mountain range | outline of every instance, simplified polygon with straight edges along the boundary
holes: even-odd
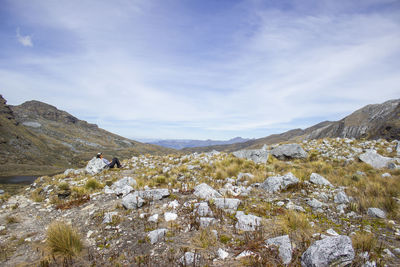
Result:
[[[367,105],[338,121],[325,121],[305,129],[295,129],[279,134],[274,134],[263,138],[247,140],[239,137],[228,141],[198,140],[164,140],[147,144],[135,141],[109,132],[95,125],[79,119],[66,112],[48,104],[37,101],[28,101],[20,105],[7,105],[6,101],[0,94],[0,159],[2,163],[0,167],[0,176],[13,175],[40,175],[56,173],[67,168],[83,167],[97,152],[102,151],[106,158],[118,157],[127,158],[141,154],[159,154],[201,152],[214,150],[230,152],[242,149],[260,148],[265,144],[269,145],[284,142],[296,142],[305,139],[318,139],[328,137],[375,139],[382,138],[389,140],[400,139],[400,99],[390,100],[380,104]]]
[[[245,142],[250,140],[252,139],[247,139],[239,137],[236,137],[229,140],[224,141],[218,140],[201,140],[179,139],[174,139],[158,140],[147,143],[161,146],[180,150],[178,149],[197,147],[203,147],[219,145],[226,145]]]

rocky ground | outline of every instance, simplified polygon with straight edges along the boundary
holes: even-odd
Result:
[[[77,266],[269,266],[330,266],[398,266],[400,262],[400,150],[398,142],[353,140],[349,139],[323,139],[307,141],[297,144],[276,145],[257,150],[240,151],[233,154],[214,152],[203,154],[134,157],[123,161],[123,169],[111,169],[98,172],[99,162],[93,161],[87,170],[68,170],[59,175],[41,177],[21,194],[14,196],[1,195],[0,224],[0,266],[58,266],[62,264]],[[47,227],[55,220],[66,222],[76,228],[85,246],[79,255],[65,261],[62,254],[53,254],[47,241]]]

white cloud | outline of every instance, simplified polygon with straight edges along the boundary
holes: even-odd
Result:
[[[24,46],[27,46],[32,47],[33,45],[32,40],[30,35],[28,35],[24,36],[20,34],[20,30],[21,29],[17,28],[16,33],[16,35],[18,42]]]

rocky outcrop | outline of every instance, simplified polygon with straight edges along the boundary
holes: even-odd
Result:
[[[304,150],[299,144],[283,144],[271,150],[271,154],[275,157],[282,160],[289,159],[295,159],[306,158],[308,155]]]
[[[208,199],[222,197],[222,195],[208,185],[204,183],[201,184],[195,187],[194,195],[195,195],[200,198],[208,200]]]
[[[290,239],[288,235],[284,235],[266,240],[266,244],[269,245],[273,245],[278,247],[279,252],[279,256],[283,263],[284,264],[286,265],[290,263],[292,259],[292,252],[293,252],[291,243]]]
[[[331,183],[326,179],[322,176],[316,173],[312,173],[310,176],[310,182],[314,184],[325,186],[333,187]]]
[[[347,266],[350,265],[354,259],[355,253],[353,248],[351,239],[347,236],[339,235],[340,236],[327,237],[312,244],[303,254],[301,258],[301,265],[304,267]]]
[[[254,231],[258,229],[261,224],[261,218],[257,216],[249,214],[250,215],[245,215],[244,212],[240,211],[238,211],[235,216],[237,220],[237,222],[235,226],[238,230],[247,231]]]
[[[270,193],[274,193],[288,188],[290,186],[299,183],[299,179],[290,172],[282,176],[275,176],[267,178],[260,186],[262,188]]]

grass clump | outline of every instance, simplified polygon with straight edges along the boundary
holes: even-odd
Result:
[[[374,250],[377,244],[376,241],[376,239],[372,233],[362,232],[357,232],[356,234],[352,236],[352,243],[354,248],[362,252],[370,252]]]
[[[211,229],[201,229],[192,239],[192,244],[196,247],[200,249],[206,249],[215,245],[217,240],[216,239],[215,235],[209,230]]]
[[[77,257],[81,252],[83,248],[83,243],[79,234],[73,227],[61,221],[55,221],[51,223],[47,231],[47,239],[46,244],[48,248],[53,256],[58,256],[62,257],[65,263],[72,262],[72,258]]]
[[[101,189],[103,187],[102,184],[97,181],[97,180],[92,178],[87,181],[85,185],[86,189],[91,190]]]
[[[68,183],[67,182],[63,182],[58,185],[59,190],[69,190],[70,188]]]
[[[6,219],[6,223],[9,224],[17,223],[19,222],[17,218],[13,216],[7,216]]]

